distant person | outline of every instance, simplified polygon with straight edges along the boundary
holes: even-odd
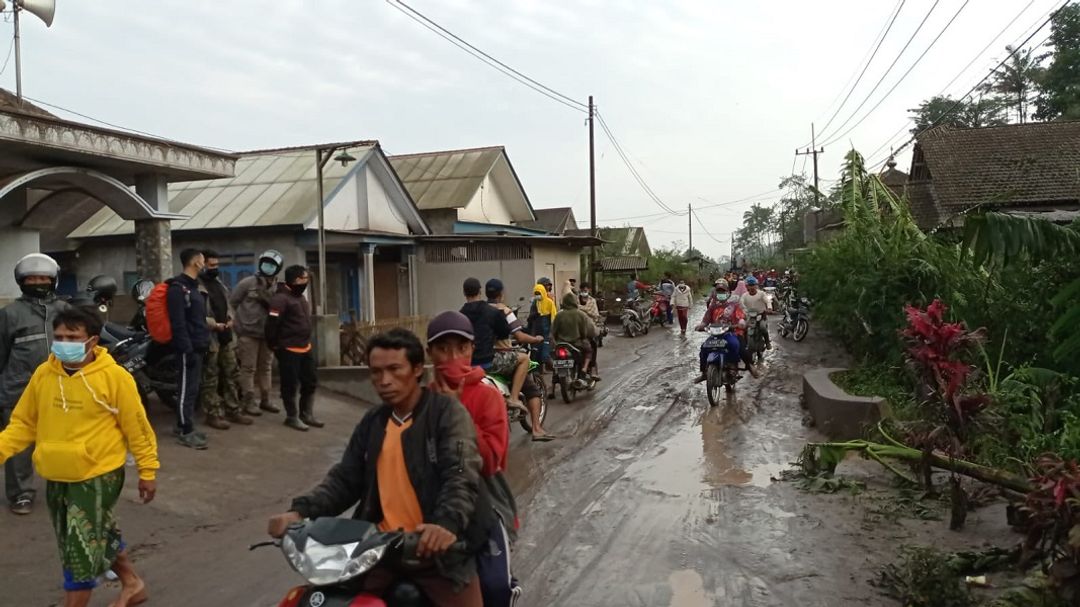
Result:
[[[281,409],[271,403],[270,396],[273,355],[266,342],[265,331],[266,320],[268,316],[270,300],[274,293],[275,278],[283,268],[283,257],[277,250],[264,251],[258,258],[255,274],[241,279],[235,286],[230,297],[230,302],[235,314],[234,329],[238,338],[237,351],[240,368],[239,380],[245,415],[258,416],[263,412],[280,413]],[[257,386],[259,401],[254,400]]]
[[[676,311],[682,335],[686,334],[689,310],[693,302],[693,291],[684,281],[680,279],[674,290],[672,297],[672,305]]]
[[[181,251],[180,256],[183,271],[168,283],[166,303],[172,335],[170,345],[176,356],[178,389],[176,434],[181,445],[198,450],[204,450],[208,446],[206,435],[195,429],[194,412],[199,393],[203,360],[209,347],[210,333],[207,323],[207,309],[204,298],[199,292],[198,277],[205,267],[205,258],[201,251],[189,248]]]
[[[143,503],[151,502],[156,492],[156,472],[159,467],[156,438],[147,418],[133,377],[99,344],[102,321],[91,311],[73,308],[59,312],[51,320],[51,356],[35,370],[12,413],[10,422],[0,434],[0,461],[7,460],[36,442],[33,460],[38,473],[46,480],[46,501],[60,553],[66,607],[87,607],[98,579],[110,570],[117,575],[122,585],[117,605],[135,605],[147,600],[146,586],[133,567],[113,514],[125,481],[125,463],[130,451],[138,472],[138,494]]]
[[[555,343],[567,343],[572,345],[582,352],[581,370],[583,375],[588,375],[593,355],[592,340],[596,335],[596,329],[593,323],[579,308],[577,298],[573,293],[567,293],[563,298],[560,312],[556,317],[552,327],[552,336]],[[591,375],[593,381],[600,381],[599,376]]]
[[[598,352],[601,341],[601,336],[604,334],[605,322],[598,308],[597,300],[592,296],[591,289],[591,284],[587,282],[582,282],[579,295],[579,309],[592,321],[595,331],[594,336],[590,340],[593,353],[591,365],[586,371],[592,375],[598,374]]]
[[[639,281],[636,274],[631,274],[630,278],[627,284],[627,298],[629,302],[637,299],[640,297],[640,290],[651,288],[650,284]]]
[[[659,289],[666,301],[666,312],[668,325],[672,323],[674,319],[673,314],[673,308],[671,300],[675,290],[676,284],[670,272],[665,272],[664,276],[659,283]]]
[[[546,277],[541,277],[534,286],[529,315],[527,320],[530,334],[545,338],[539,349],[534,349],[533,358],[536,362],[546,365],[550,362],[551,342],[551,326],[557,314],[557,308],[551,296],[551,280]]]
[[[514,349],[509,338],[495,341],[495,357],[487,372],[510,378],[510,394],[523,396],[532,422],[533,441],[543,441],[551,439],[542,428],[540,416],[542,392],[536,382],[529,380],[530,356]],[[512,337],[522,344],[540,345],[544,343],[544,338],[531,335],[525,331],[522,323],[513,310],[504,303],[504,285],[500,279],[492,278],[485,285],[485,294],[488,304],[504,314]]]
[[[481,284],[478,279],[470,277],[463,282],[463,292],[466,302],[460,310],[472,323],[475,336],[475,342],[472,355],[472,365],[486,369],[490,368],[496,357],[495,342],[509,339],[511,332],[505,314],[489,304],[484,298],[481,292]],[[513,394],[512,398],[519,406],[523,406],[518,400],[518,394]]]
[[[307,431],[309,427],[322,428],[325,424],[314,417],[314,402],[317,385],[317,374],[312,342],[312,324],[310,304],[304,295],[310,280],[310,275],[304,266],[295,265],[287,267],[284,274],[285,282],[278,285],[278,290],[271,300],[266,327],[266,342],[278,361],[281,396],[286,413],[285,425],[300,431]]]
[[[233,321],[228,289],[220,280],[220,256],[212,250],[205,250],[204,255],[206,266],[200,277],[201,287],[206,293],[208,308],[208,325],[210,329],[210,346],[204,362],[200,390],[200,400],[206,419],[206,426],[226,431],[231,424],[248,425],[253,423],[252,418],[243,414],[235,383],[237,361],[233,344]]]
[[[15,265],[14,275],[22,293],[20,297],[0,310],[0,430],[8,425],[13,410],[36,368],[48,359],[53,336],[51,322],[62,312],[68,309],[68,304],[58,299],[55,290],[58,278],[59,266],[51,257],[38,253],[23,256]],[[5,493],[12,513],[23,515],[31,514],[36,494],[32,483],[33,469],[31,461],[32,449],[29,448],[8,458],[4,466],[5,476]]]

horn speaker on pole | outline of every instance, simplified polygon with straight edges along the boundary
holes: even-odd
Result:
[[[47,27],[51,27],[55,13],[55,0],[15,0],[19,7],[33,14],[43,21]]]

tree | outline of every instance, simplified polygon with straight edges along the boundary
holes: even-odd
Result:
[[[945,125],[961,128],[970,128],[1001,125],[1007,123],[1000,100],[992,98],[981,98],[975,101],[964,99],[957,101],[948,96],[937,95],[925,100],[917,107],[909,110],[915,123],[912,133],[916,134],[934,126]]]
[[[1031,95],[1037,91],[1036,83],[1042,72],[1041,64],[1041,57],[1034,56],[1034,48],[1020,49],[1015,49],[1011,46],[1006,46],[1006,50],[1009,54],[1008,60],[995,70],[993,77],[988,86],[989,91],[996,93],[1004,106],[1015,110],[1018,122],[1022,124],[1027,121]]]
[[[1071,3],[1059,11],[1053,18],[1050,43],[1054,50],[1043,57],[1051,57],[1051,62],[1040,77],[1040,96],[1036,101],[1037,109],[1034,116],[1037,120],[1080,119],[1080,47],[1080,5]]]
[[[806,212],[816,204],[814,187],[808,184],[806,176],[802,175],[793,175],[782,180],[779,187],[785,192],[776,206],[775,217],[776,221],[775,232],[779,234],[780,242],[780,249],[784,252],[805,246],[803,231],[803,218]]]

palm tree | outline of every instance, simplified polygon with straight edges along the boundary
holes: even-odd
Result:
[[[995,71],[993,79],[989,84],[988,88],[1002,97],[1006,107],[1015,108],[1018,120],[1021,124],[1026,122],[1030,103],[1029,98],[1042,71],[1039,57],[1034,56],[1034,48],[1020,49],[1015,49],[1011,46],[1006,46],[1006,50],[1010,53],[1010,59]]]

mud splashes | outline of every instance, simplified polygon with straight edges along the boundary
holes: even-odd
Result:
[[[681,570],[671,573],[668,579],[672,592],[672,596],[668,607],[711,607],[712,603],[704,587],[704,581],[699,573],[693,570]]]

